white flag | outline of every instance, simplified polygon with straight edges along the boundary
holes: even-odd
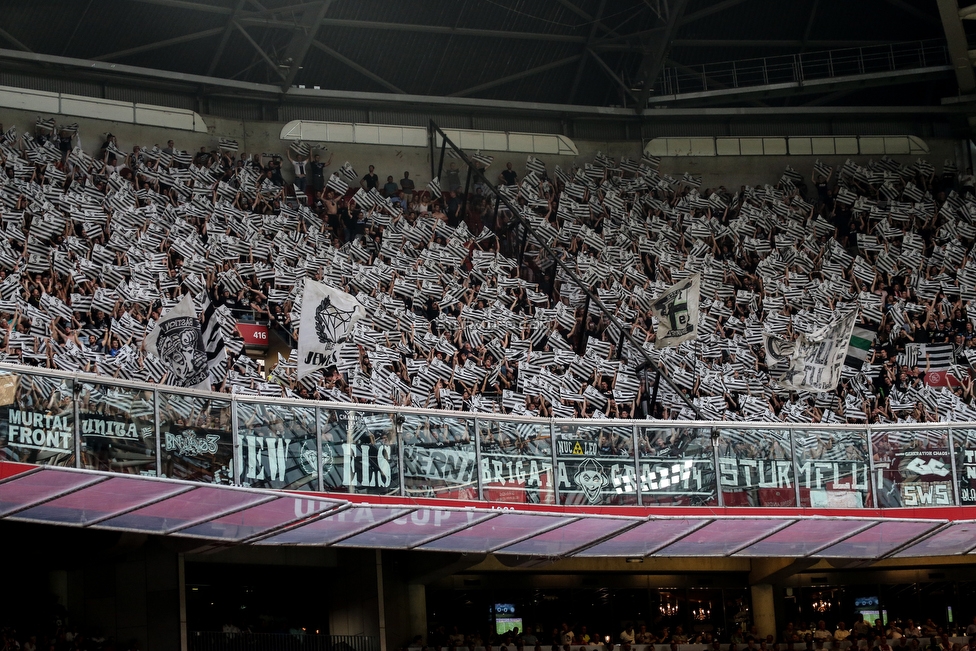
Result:
[[[351,332],[355,323],[366,316],[365,308],[351,295],[327,285],[311,280],[306,280],[303,294],[298,341],[299,359],[297,373],[300,378],[316,370],[333,364],[337,345]]]
[[[786,390],[824,392],[834,391],[839,383],[850,343],[851,335],[857,319],[858,310],[854,309],[831,323],[807,335],[802,333],[795,342],[784,342],[764,334],[764,342],[770,377]]]
[[[177,305],[163,314],[145,340],[146,350],[153,353],[163,362],[168,374],[168,384],[184,388],[210,389],[208,357],[203,341],[200,322],[191,294],[185,294]]]
[[[699,304],[700,294],[700,274],[696,273],[666,290],[651,306],[652,313],[659,321],[656,335],[655,348],[673,347],[698,335]]]

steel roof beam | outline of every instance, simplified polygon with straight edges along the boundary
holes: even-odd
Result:
[[[232,22],[236,28],[240,31],[249,43],[264,60],[268,65],[277,75],[283,79],[285,78],[285,74],[281,71],[279,67],[256,41],[251,36],[238,21],[234,20]]]
[[[78,70],[90,78],[133,83],[141,80],[175,90],[182,89],[198,93],[203,87],[209,95],[230,96],[238,98],[281,100],[282,94],[276,85],[249,82],[128,65],[20,51],[0,48],[0,60],[17,63],[47,75],[63,73],[67,70]],[[524,114],[543,114],[569,118],[578,117],[615,119],[636,117],[635,109],[584,105],[499,100],[323,89],[301,89],[292,87],[284,94],[285,98],[297,102],[325,101],[347,105],[417,107],[485,112],[508,111]],[[730,118],[741,116],[837,115],[881,116],[900,115],[957,115],[966,113],[968,108],[957,103],[938,106],[901,106],[801,107],[668,108],[651,110],[645,114],[669,118],[681,117]]]
[[[792,39],[788,40],[762,39],[674,39],[673,44],[677,47],[777,47],[798,48],[804,46],[804,41]],[[807,40],[806,45],[810,47],[837,48],[851,48],[895,44],[891,41],[837,40]]]
[[[285,51],[285,61],[290,61],[290,66],[283,80],[281,87],[284,93],[293,83],[317,34],[322,20],[332,4],[333,0],[322,0],[316,8],[306,10],[301,17],[301,24],[295,32]]]
[[[8,32],[1,28],[0,29],[0,36],[15,46],[19,49],[28,52],[34,52],[32,50]]]
[[[230,36],[234,29],[234,20],[243,7],[246,0],[237,0],[231,14],[226,23],[222,34],[221,39],[208,67],[206,73],[208,76],[213,74],[228,42]]]
[[[952,66],[938,66],[836,77],[777,83],[773,84],[720,89],[653,97],[652,102],[656,104],[670,104],[678,102],[701,101],[727,101],[741,97],[755,96],[766,97],[832,92],[843,89],[872,87],[933,79],[938,75],[951,72]],[[822,107],[830,111],[835,111],[840,107]],[[772,107],[775,111],[783,111],[783,107],[779,108]]]
[[[232,8],[184,0],[132,0],[132,1],[178,9],[183,9],[217,14],[230,15],[232,12]]]
[[[542,65],[534,68],[516,73],[485,83],[449,94],[448,97],[462,97],[479,92],[515,81],[569,64],[582,58],[583,55],[574,55],[569,57]]]
[[[640,99],[628,86],[597,53],[592,50],[588,49],[587,50],[590,55],[598,64],[605,73],[629,96],[640,105]]]
[[[726,0],[693,13],[685,15],[678,21],[678,25],[680,26],[694,22],[700,19],[736,6],[747,0]]]
[[[917,8],[904,0],[886,0],[886,2],[907,12],[919,19],[929,23],[937,25],[941,24],[940,19]]]
[[[589,46],[595,39],[598,22],[597,21],[602,15],[606,4],[606,0],[601,0],[597,10],[596,17],[591,27],[587,41],[581,53],[581,57],[571,86],[567,102],[572,103],[575,99],[582,77],[585,67],[587,53],[592,51]]]
[[[107,61],[171,46],[205,38],[215,35],[223,31],[223,28],[215,28],[189,34],[182,36],[146,44],[124,50],[101,55],[92,58],[93,61]]]
[[[350,28],[380,31],[397,31],[417,33],[440,34],[455,36],[471,36],[491,38],[576,43],[586,43],[585,37],[560,34],[547,34],[528,32],[454,27],[408,23],[397,23],[331,18],[324,18],[319,25],[329,27]],[[286,29],[291,30],[295,28],[294,22],[258,17],[249,14],[237,19],[240,24],[249,26]]]
[[[637,102],[637,113],[643,112],[646,107],[648,99],[660,74],[669,51],[680,20],[688,3],[688,0],[674,0],[674,5],[669,5],[667,13],[668,19],[663,30],[654,34],[647,40],[640,68],[637,74],[636,79],[642,86]]]
[[[561,5],[565,7],[591,24],[594,30],[601,29],[605,32],[613,36],[621,36],[613,30],[605,25],[601,21],[603,7],[602,4],[594,17],[590,15],[579,7],[574,4],[571,0],[555,0]]]
[[[976,78],[973,71],[973,65],[969,57],[968,50],[967,37],[960,17],[959,6],[957,0],[937,0],[942,24],[954,69],[960,93],[967,94],[976,91]]]
[[[406,92],[359,64],[317,40],[312,40],[312,46],[337,60],[389,90],[398,94],[404,94]]]

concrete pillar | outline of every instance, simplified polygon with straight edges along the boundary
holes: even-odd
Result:
[[[426,644],[428,631],[427,624],[426,591],[425,585],[421,584],[412,583],[407,585],[408,599],[408,614],[409,636],[411,638],[416,635],[422,635]]]
[[[776,635],[776,618],[773,586],[769,584],[755,584],[751,588],[753,619],[755,625],[760,636],[764,637],[768,635]]]
[[[374,550],[344,549],[339,553],[335,576],[336,590],[330,591],[329,632],[334,635],[355,635],[380,636],[377,595],[376,555]]]

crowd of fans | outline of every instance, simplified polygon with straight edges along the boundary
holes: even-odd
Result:
[[[213,301],[230,356],[210,377],[217,391],[561,417],[694,418],[695,413],[648,364],[552,257],[559,256],[621,321],[665,374],[708,419],[872,423],[975,419],[969,364],[976,361],[976,339],[968,304],[976,294],[974,177],[947,161],[941,173],[922,158],[908,165],[887,158],[829,168],[817,161],[809,178],[789,168],[772,185],[703,188],[701,178],[668,175],[655,158],[613,160],[603,155],[572,169],[552,168],[530,155],[521,174],[510,161],[496,176],[490,156],[475,154],[476,164],[518,208],[536,235],[528,237],[484,182],[463,188],[458,164],[449,157],[440,182],[421,189],[408,174],[382,182],[372,166],[363,176],[300,143],[286,153],[295,174],[283,172],[281,156],[238,154],[236,142],[221,140],[218,148],[185,152],[170,139],[165,147],[121,146],[110,133],[97,152],[78,148],[77,127],[39,119],[32,134],[9,129],[0,138],[0,211],[5,237],[0,246],[0,318],[4,323],[2,361],[165,383],[165,368],[142,344],[154,321],[188,291],[202,311],[205,300]],[[236,321],[254,316],[270,321],[294,345],[304,277],[323,281],[357,296],[369,314],[340,348],[336,366],[299,379],[294,351],[265,376],[244,352]],[[851,307],[876,341],[864,364],[848,366],[835,392],[815,393],[781,390],[770,378],[762,345],[764,332],[791,338],[820,328]],[[701,273],[700,336],[675,348],[654,349],[656,322],[649,305],[665,288],[693,273]]]
[[[886,626],[879,618],[872,625],[858,615],[855,622],[850,628],[841,620],[834,626],[828,626],[824,620],[788,624],[778,635],[760,635],[755,625],[735,625],[728,633],[704,625],[691,632],[681,625],[652,627],[628,624],[618,633],[605,635],[596,631],[589,631],[586,625],[574,626],[565,622],[550,631],[541,626],[525,631],[514,630],[502,635],[492,635],[486,639],[479,633],[463,634],[456,626],[449,632],[443,626],[432,632],[425,643],[420,635],[410,642],[409,648],[421,648],[426,651],[461,648],[506,651],[544,650],[549,651],[628,651],[636,645],[652,651],[655,645],[674,648],[688,644],[708,645],[716,650],[733,651],[740,649],[771,651],[790,651],[856,648],[871,651],[973,651],[976,647],[976,617],[969,626],[956,626],[948,630],[928,619],[922,624],[911,619],[890,621]]]
[[[705,625],[688,631],[683,625],[649,627],[627,623],[621,631],[611,634],[588,630],[586,625],[573,626],[565,622],[549,631],[540,625],[522,632],[517,628],[504,634],[484,636],[479,632],[462,633],[456,625],[449,632],[443,625],[431,631],[426,640],[420,634],[407,644],[407,648],[434,651],[465,649],[491,651],[629,651],[635,646],[652,651],[656,645],[673,649],[689,644],[706,645],[718,651],[813,651],[855,648],[870,651],[973,651],[976,647],[976,617],[969,626],[959,625],[947,629],[928,619],[923,623],[911,619],[890,621],[886,625],[880,619],[871,624],[859,616],[851,627],[841,621],[830,627],[824,620],[790,623],[778,634],[761,635],[754,624],[737,624],[728,632]],[[60,625],[48,634],[20,631],[12,627],[0,627],[0,651],[99,651],[138,651],[138,642],[133,640],[121,645],[99,634],[88,634],[76,627]],[[222,631],[231,640],[239,643],[241,634],[251,632],[247,626],[224,625]],[[286,634],[299,637],[309,634],[304,629],[292,628]]]

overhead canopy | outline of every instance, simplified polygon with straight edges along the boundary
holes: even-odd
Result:
[[[938,517],[911,519],[889,517],[873,511],[871,516],[844,517],[831,510],[801,509],[784,516],[755,515],[746,510],[701,508],[699,513],[672,516],[614,517],[576,509],[551,512],[462,508],[400,499],[378,504],[356,503],[331,495],[326,497],[69,469],[0,464],[7,478],[0,481],[0,519],[47,524],[195,538],[226,544],[325,546],[486,553],[547,558],[578,557],[792,557],[874,559],[968,554],[976,550],[976,508],[963,507],[937,513]]]

